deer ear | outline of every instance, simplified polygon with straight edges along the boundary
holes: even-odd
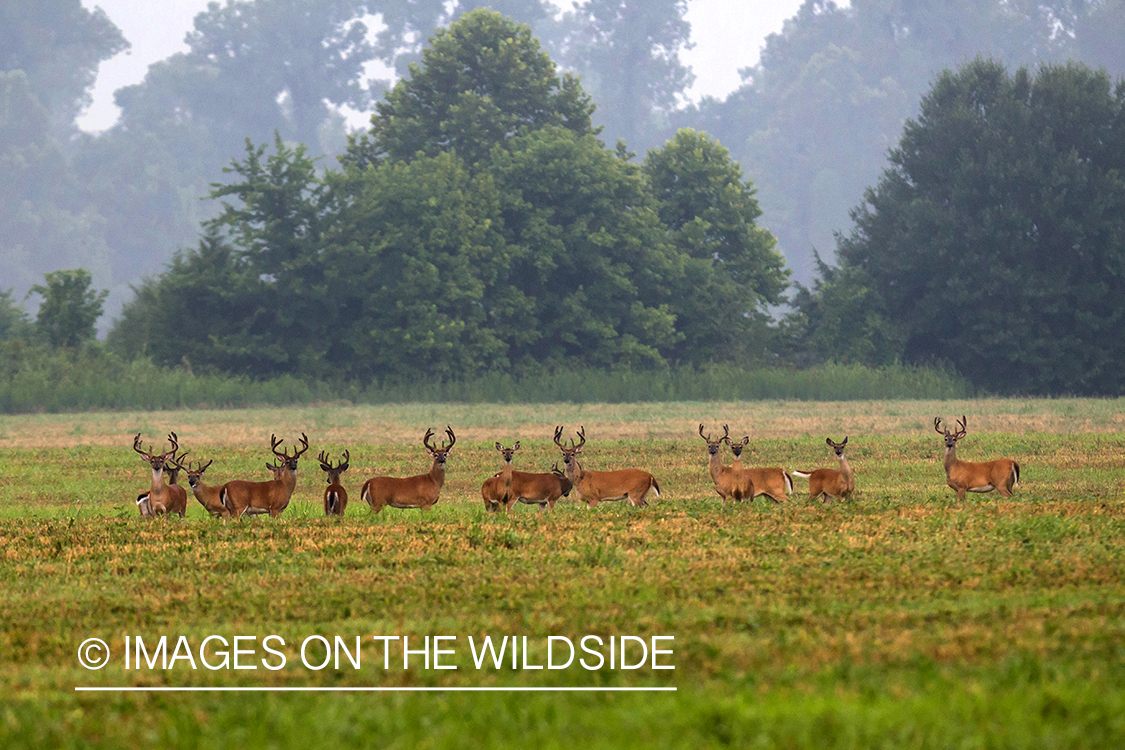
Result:
[[[520,446],[520,442],[518,441],[516,441],[513,447],[513,451],[514,451],[518,450]]]
[[[826,444],[830,447],[835,447],[835,445],[831,438],[826,438]]]
[[[499,442],[495,442],[494,445],[496,450],[500,451],[502,450],[502,446]]]

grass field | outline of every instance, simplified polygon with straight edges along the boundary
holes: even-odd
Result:
[[[1058,400],[693,403],[610,405],[312,407],[296,409],[0,416],[0,747],[420,747],[887,747],[1121,747],[1125,741],[1125,400]],[[173,429],[194,458],[216,459],[205,479],[264,478],[270,436],[311,439],[292,504],[281,518],[213,521],[191,497],[187,519],[141,520],[131,499],[148,484],[148,468],[130,448],[134,433],[155,444]],[[609,502],[589,511],[566,499],[549,515],[520,505],[508,516],[485,514],[478,487],[500,464],[492,443],[522,441],[515,468],[544,471],[559,457],[549,438],[555,424],[586,428],[585,468],[643,467],[655,473],[665,493],[646,510]],[[800,479],[789,502],[721,506],[710,483],[698,423],[752,436],[745,463],[803,468],[834,465],[823,438],[846,436],[858,490],[847,503],[811,503]],[[388,509],[375,517],[358,498],[361,481],[376,474],[422,473],[429,465],[419,442],[424,429],[450,424],[458,435],[441,500],[431,513]],[[960,503],[946,486],[933,416],[969,416],[961,459],[1015,458],[1023,469],[1016,496],[972,495]],[[542,669],[550,635],[578,642],[585,635],[628,640],[632,664],[640,641],[673,651],[636,669],[608,668],[608,646],[599,668]],[[75,692],[85,687],[675,687],[675,692]],[[242,669],[193,667],[183,654],[166,668],[124,664],[124,638],[143,637],[149,657],[163,635],[170,655],[181,639],[196,661],[222,662],[222,642],[199,648],[212,635],[243,639]],[[323,519],[316,452],[351,450],[346,518]],[[363,645],[361,669],[344,657],[320,670],[301,663],[301,643],[314,635]],[[527,636],[527,663],[475,666],[472,649],[484,637]],[[428,636],[449,636],[439,670],[416,653],[405,670],[399,640],[385,657],[377,636],[408,636],[413,650]],[[104,670],[83,669],[78,646],[90,636],[105,640],[114,654]],[[315,667],[327,654],[319,642],[309,642],[308,662]]]

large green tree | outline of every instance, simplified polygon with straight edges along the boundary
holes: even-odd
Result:
[[[981,386],[1006,392],[1121,395],[1125,382],[1120,365],[1125,359],[1125,85],[1079,64],[1045,66],[1034,76],[1024,67],[1010,75],[1002,63],[978,59],[955,72],[943,73],[922,102],[919,118],[908,121],[890,167],[854,214],[857,227],[838,246],[843,275],[822,285],[825,298],[837,293],[838,286],[861,281],[870,291],[870,308],[896,328],[902,340],[901,356],[909,361],[944,360]],[[844,319],[843,323],[862,327],[865,321]]]
[[[32,286],[31,292],[40,295],[42,299],[36,316],[35,331],[45,342],[54,347],[75,347],[94,339],[96,321],[102,315],[104,302],[107,292],[92,289],[92,276],[89,271],[80,268],[55,271],[44,275],[45,284]]]
[[[419,64],[410,66],[409,77],[399,82],[376,107],[369,139],[352,144],[351,157],[369,159],[384,155],[400,160],[410,160],[417,154],[431,156],[452,150],[470,165],[486,158],[496,144],[518,135],[549,126],[560,126],[580,134],[591,132],[592,103],[571,74],[558,75],[555,64],[532,35],[530,27],[516,24],[495,12],[476,9],[448,28],[437,30]]]
[[[339,168],[319,177],[307,153],[276,138],[272,153],[248,143],[245,157],[231,164],[232,181],[212,192],[225,203],[200,250],[182,254],[167,273],[141,287],[113,338],[114,346],[144,341],[144,351],[163,364],[180,360],[159,338],[169,325],[180,331],[191,362],[260,376],[289,372],[326,377],[457,377],[490,371],[521,372],[560,366],[652,367],[674,360],[738,359],[754,348],[738,336],[762,333],[765,305],[777,302],[785,277],[769,234],[754,225],[758,215],[752,189],[721,147],[702,134],[685,133],[652,158],[647,171],[600,142],[590,120],[591,104],[576,80],[560,75],[526,28],[493,12],[478,9],[434,36],[434,45],[381,105],[370,132],[354,139]],[[240,301],[223,296],[223,273]]]
[[[79,0],[0,0],[0,72],[20,70],[26,75],[29,87],[49,114],[51,126],[49,132],[52,137],[64,141],[76,132],[75,118],[91,101],[89,90],[94,83],[100,62],[108,59],[129,46],[119,30],[100,8],[86,9]]]
[[[683,338],[675,346],[674,360],[696,364],[716,359],[742,360],[760,357],[769,343],[767,306],[780,304],[789,273],[772,234],[755,223],[761,214],[752,184],[745,180],[739,165],[731,159],[726,148],[706,134],[687,129],[679,131],[663,148],[649,151],[642,168],[650,192],[656,200],[656,212],[684,263],[683,286],[669,303]]]
[[[1078,59],[1107,68],[1112,75],[1125,74],[1125,49],[1119,29],[1125,28],[1125,4],[1119,0],[941,0],[933,3],[914,0],[852,0],[848,3],[806,0],[780,33],[769,36],[757,65],[743,71],[744,85],[722,101],[709,100],[674,117],[675,122],[708,131],[722,141],[759,188],[765,219],[799,280],[808,284],[816,272],[814,249],[827,257],[835,246],[834,233],[851,230],[849,210],[861,200],[865,188],[876,183],[907,118],[916,115],[918,102],[940,72],[981,55],[1014,67]]]

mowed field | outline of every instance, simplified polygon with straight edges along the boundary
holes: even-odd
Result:
[[[1125,747],[1125,400],[794,402],[493,406],[415,405],[0,417],[0,747],[575,747]],[[265,478],[271,432],[292,446],[302,431],[310,437],[292,503],[279,519],[213,520],[190,495],[187,519],[140,519],[133,499],[149,485],[149,468],[131,449],[133,434],[154,446],[174,429],[192,459],[214,460],[204,479]],[[560,455],[550,439],[555,425],[586,429],[585,469],[644,468],[655,474],[664,492],[644,510],[619,501],[588,510],[570,497],[548,514],[520,504],[509,514],[485,514],[479,485],[501,467],[493,442],[521,442],[515,469],[546,472]],[[800,478],[789,501],[721,506],[709,477],[699,426],[751,437],[744,464],[805,469],[837,465],[824,439],[847,437],[858,490],[844,503],[811,502]],[[448,425],[457,433],[440,502],[430,513],[389,508],[375,516],[358,496],[363,479],[426,472],[422,433]],[[957,455],[966,461],[1013,457],[1023,470],[1014,498],[972,493],[962,502],[944,485],[943,444],[932,419],[969,418]],[[352,455],[344,483],[352,497],[344,519],[323,518],[318,451]],[[413,691],[86,692],[75,687],[409,688]],[[483,637],[517,639],[519,659],[474,663]],[[79,664],[79,645],[96,636],[113,654],[102,670]],[[143,638],[149,662],[125,664],[125,638]],[[423,691],[419,688],[600,688],[594,691]],[[586,636],[597,636],[564,669],[545,668]],[[167,637],[166,663],[154,651],[160,636]],[[359,638],[361,665],[350,659]],[[620,688],[676,688],[634,693]]]

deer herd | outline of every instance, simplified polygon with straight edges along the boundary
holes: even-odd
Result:
[[[271,434],[270,449],[274,457],[266,466],[273,478],[266,481],[233,480],[217,486],[204,484],[203,475],[214,461],[183,463],[188,454],[180,448],[178,435],[172,431],[167,438],[171,450],[161,453],[142,448],[141,433],[134,437],[133,448],[151,468],[151,486],[137,496],[136,503],[143,517],[187,515],[187,491],[177,483],[180,471],[185,472],[192,494],[212,517],[225,519],[267,514],[274,519],[287,509],[296,487],[299,458],[310,448],[307,436],[302,432],[298,448],[277,450],[284,441]],[[604,501],[627,500],[632,506],[646,507],[649,494],[660,498],[661,488],[653,473],[635,468],[601,471],[584,469],[578,461],[586,442],[584,427],[564,443],[562,426],[557,426],[553,436],[564,467],[561,471],[556,460],[552,471],[539,473],[515,471],[512,464],[521,442],[507,448],[497,441],[495,447],[503,461],[501,470],[484,481],[480,492],[487,512],[509,511],[518,503],[537,505],[541,511],[553,509],[556,502],[572,493],[590,509]],[[745,468],[740,458],[750,439],[733,440],[724,424],[722,436],[714,440],[701,423],[698,434],[707,444],[708,471],[722,503],[750,501],[764,495],[775,503],[784,503],[793,492],[793,476],[809,480],[809,499],[847,499],[856,488],[855,475],[845,453],[848,437],[839,442],[826,438],[840,467],[787,471],[781,467]],[[428,510],[437,503],[445,480],[447,459],[457,440],[452,428],[447,426],[441,446],[430,442],[435,433],[428,429],[421,442],[433,462],[428,472],[410,477],[377,476],[364,481],[359,497],[377,514],[385,507]],[[968,462],[956,458],[957,443],[967,435],[967,419],[963,415],[952,434],[939,416],[934,421],[934,429],[945,438],[944,466],[948,485],[962,501],[966,492],[996,492],[1009,498],[1020,477],[1020,465],[1007,457],[986,462]],[[343,516],[349,498],[340,478],[349,469],[350,453],[346,449],[334,465],[328,453],[321,451],[317,459],[327,478],[322,502],[325,516]],[[721,453],[725,443],[732,453],[732,464],[726,464]]]

